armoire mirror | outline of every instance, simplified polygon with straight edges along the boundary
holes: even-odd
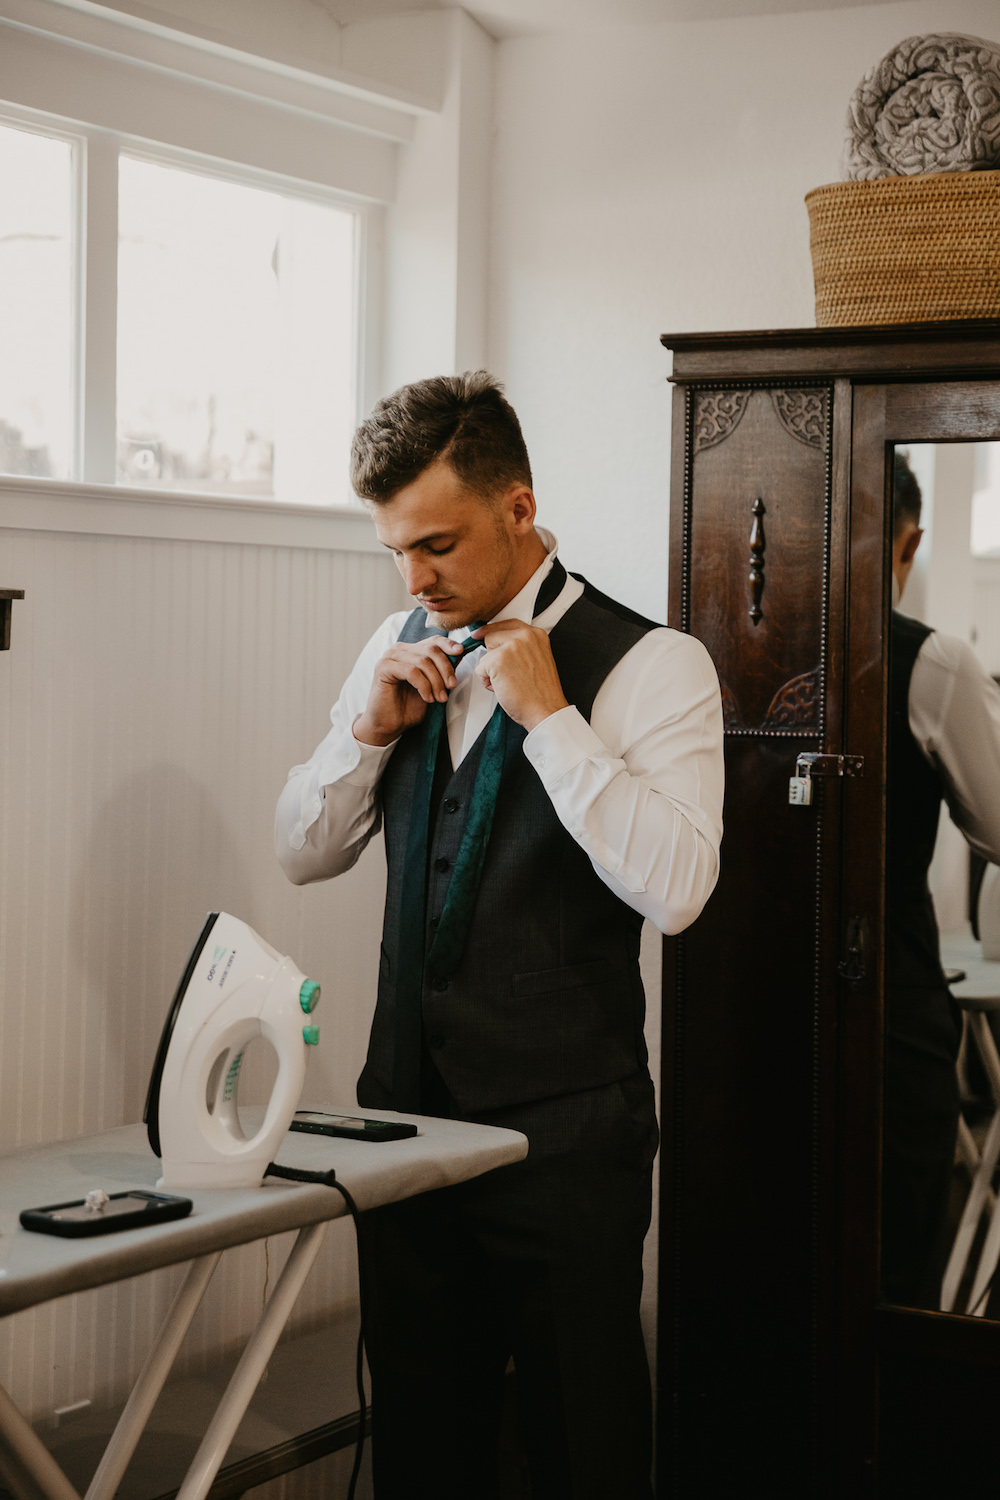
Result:
[[[893,612],[889,643],[888,848],[882,1198],[882,1296],[892,1304],[992,1318],[1000,1317],[1000,1287],[994,1288],[1000,1255],[1000,1217],[994,1185],[1000,1151],[1000,824],[1000,596],[1000,442],[895,445],[892,456]],[[925,890],[922,870],[933,848]]]

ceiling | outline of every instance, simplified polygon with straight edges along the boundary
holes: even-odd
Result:
[[[886,3],[886,0],[463,0],[464,7],[496,38],[632,24],[745,17],[828,10]],[[409,11],[451,7],[456,0],[321,0],[322,6],[342,24]]]

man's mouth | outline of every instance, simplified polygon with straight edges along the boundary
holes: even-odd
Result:
[[[420,605],[427,610],[438,611],[451,602],[451,596],[447,596],[442,598],[432,599],[421,597],[419,600]]]

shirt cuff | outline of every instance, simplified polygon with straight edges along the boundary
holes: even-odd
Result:
[[[289,828],[288,840],[291,847],[297,850],[304,846],[309,828],[321,817],[325,787],[341,784],[372,793],[377,785],[387,760],[398,743],[398,739],[383,747],[374,747],[354,739],[353,733],[348,731],[347,739],[330,748],[313,764],[302,788],[298,820]]]
[[[607,757],[609,752],[606,746],[577,708],[570,705],[549,716],[526,736],[523,746],[524,753],[535,770],[547,791],[551,791],[564,776],[585,760],[598,756]]]
[[[350,737],[358,759],[345,773],[333,778],[346,784],[354,786],[374,787],[379,780],[386,763],[399,742],[399,737],[385,746],[377,747],[356,739],[351,731]],[[331,784],[326,782],[321,785]]]

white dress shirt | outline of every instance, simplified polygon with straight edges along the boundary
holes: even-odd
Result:
[[[694,638],[663,627],[650,630],[618,663],[597,692],[590,724],[572,704],[550,716],[527,735],[522,749],[541,780],[564,827],[586,852],[597,874],[616,895],[666,933],[678,933],[696,918],[717,883],[724,785],[722,712],[718,678],[706,649]],[[380,749],[355,740],[351,726],[366,706],[376,663],[399,636],[409,611],[390,615],[364,647],[331,712],[331,730],[306,764],[292,768],[276,809],[276,849],[285,872],[297,885],[328,878],[349,869],[381,822],[377,783],[397,741]],[[452,765],[459,765],[491,717],[496,701],[475,670],[483,654],[475,651],[459,662],[445,714]],[[495,618],[532,621],[535,599],[558,551],[554,537],[539,528],[548,556],[522,590]],[[533,621],[549,632],[584,591],[581,583],[569,576],[557,599]]]
[[[908,713],[910,728],[925,757],[941,773],[952,818],[970,844],[989,861],[1000,864],[1000,690],[981,665],[969,644],[935,631],[924,642],[914,664],[909,690]]]

